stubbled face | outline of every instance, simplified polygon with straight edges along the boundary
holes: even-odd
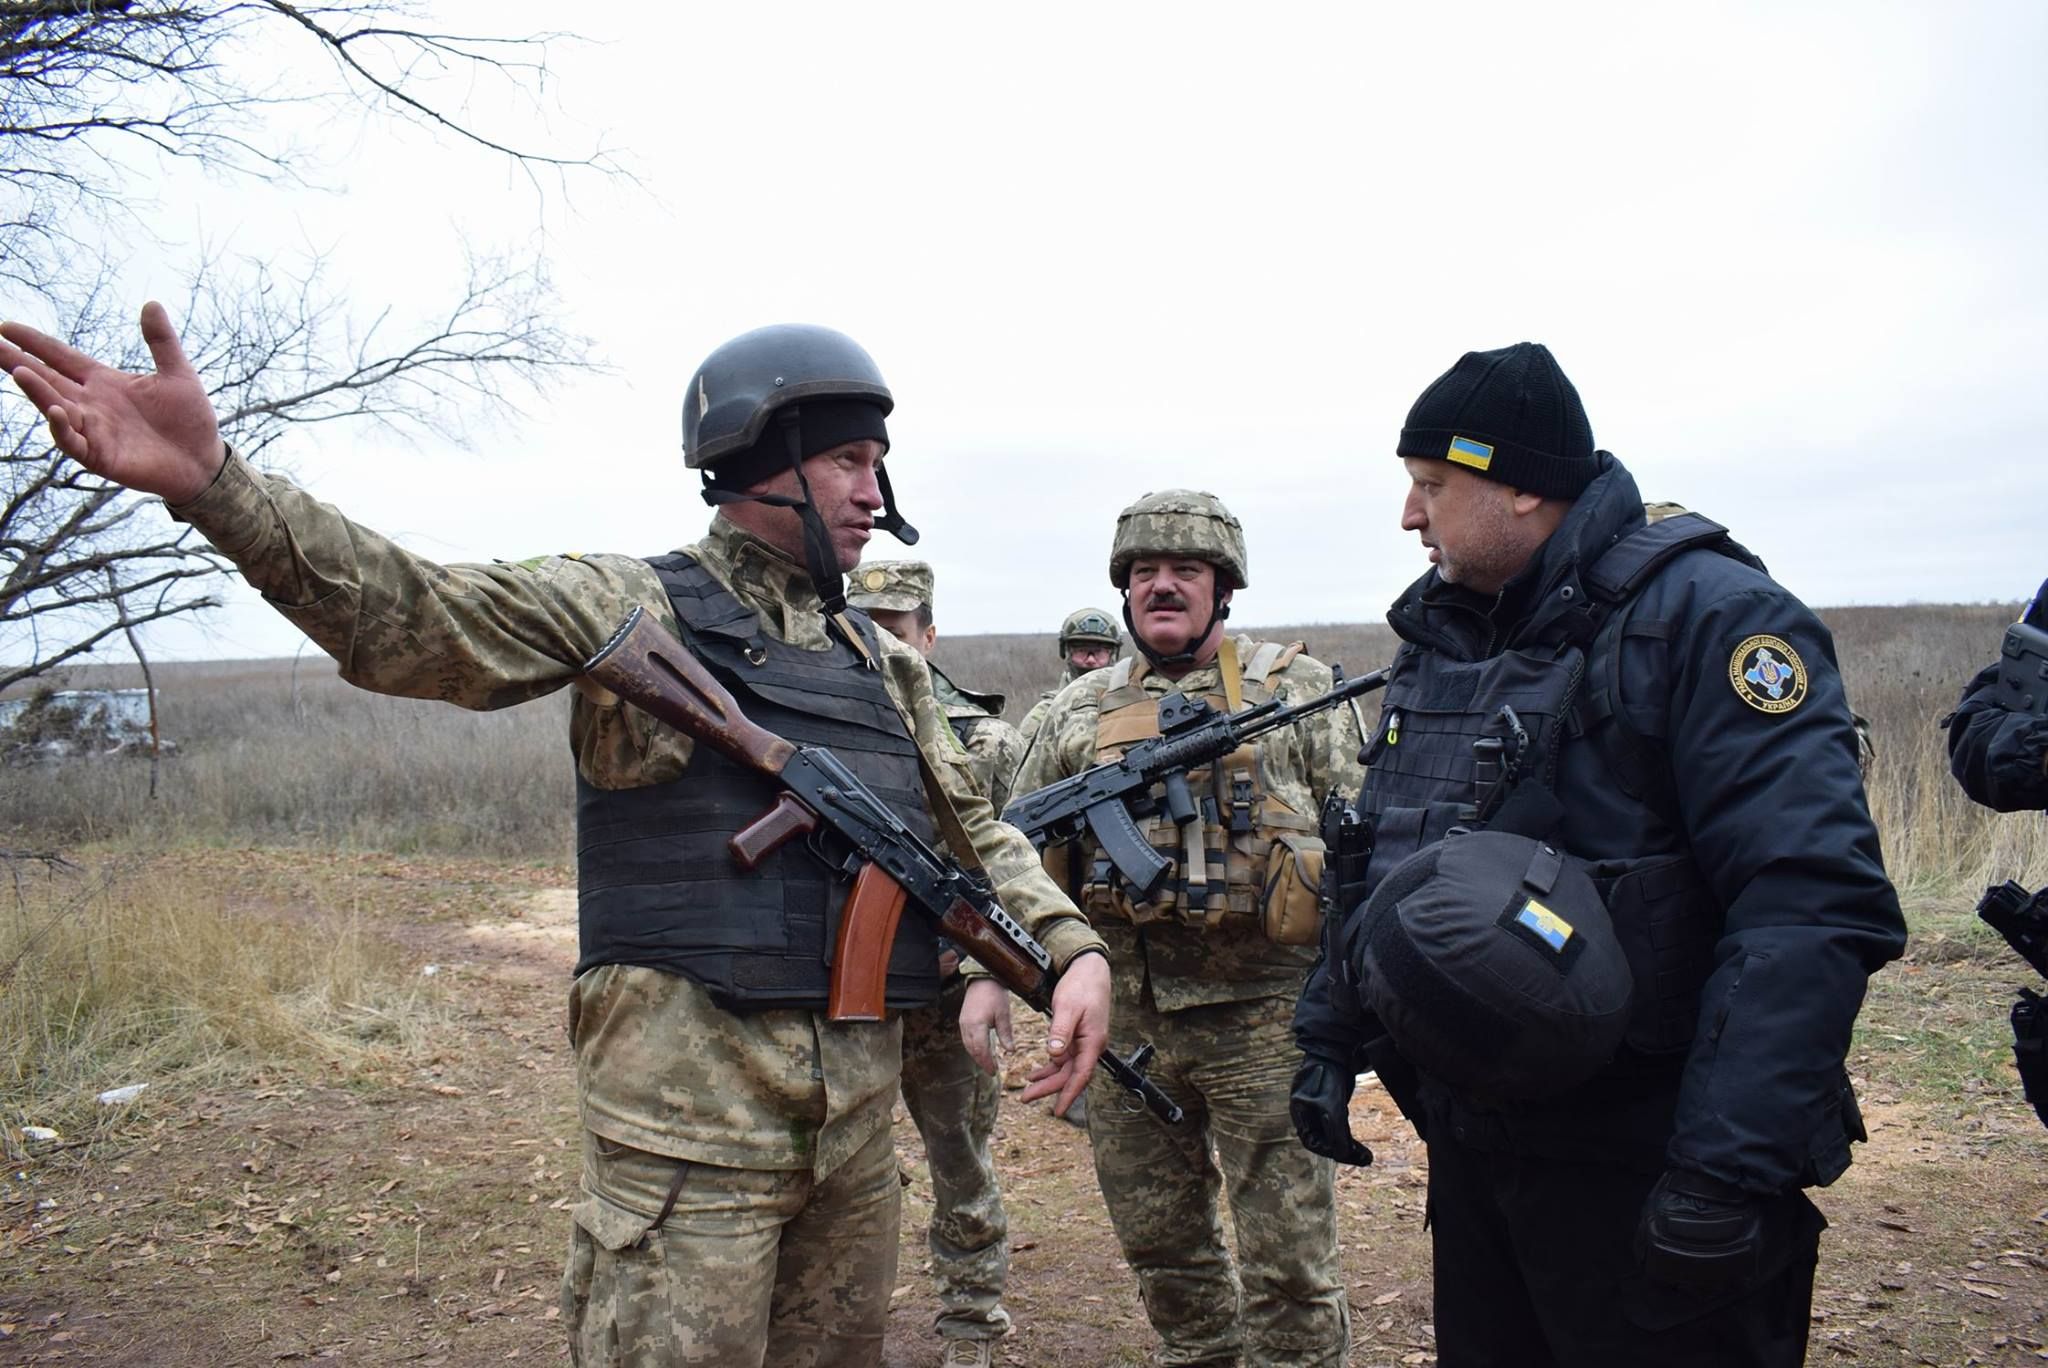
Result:
[[[863,438],[809,457],[802,466],[813,502],[827,530],[841,573],[854,569],[871,537],[875,515],[884,507],[878,476],[885,450],[879,441]],[[800,562],[804,559],[804,545],[801,518],[795,509],[760,504],[730,504],[722,509],[724,516]],[[748,491],[800,498],[802,492],[795,470],[784,470]]]
[[[1210,622],[1216,582],[1216,568],[1208,562],[1184,557],[1141,557],[1131,565],[1128,592],[1132,626],[1136,635],[1156,653],[1167,656],[1182,654],[1197,644],[1196,633],[1207,630],[1201,644],[1207,649],[1213,649],[1214,639],[1221,636],[1222,621]],[[1223,602],[1230,601],[1227,590]]]
[[[1112,648],[1092,643],[1077,643],[1069,648],[1066,658],[1071,669],[1077,674],[1106,667],[1112,661]]]
[[[920,627],[916,610],[899,611],[868,609],[868,616],[880,626],[902,641],[914,647],[923,655],[929,657],[936,640],[936,627]]]
[[[1412,483],[1403,508],[1401,528],[1417,532],[1442,580],[1482,593],[1496,593],[1526,564],[1532,550],[1516,517],[1517,491],[1447,461],[1433,459],[1403,458]]]

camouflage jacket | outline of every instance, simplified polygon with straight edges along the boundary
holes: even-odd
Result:
[[[1066,687],[1087,673],[1069,664],[1065,669],[1058,683],[1042,692],[1020,723],[1017,729],[1023,744],[1027,749],[1051,708],[1053,701]]]
[[[1205,1004],[1295,995],[1316,955],[1315,947],[1278,945],[1266,939],[1258,925],[1233,917],[1207,928],[1157,921],[1138,927],[1124,921],[1097,917],[1097,927],[1108,944],[1117,999],[1139,1002],[1148,986],[1153,1005],[1164,1012]],[[1312,821],[1331,787],[1354,793],[1364,777],[1357,757],[1363,741],[1351,709],[1336,707],[1292,728],[1269,734],[1256,744],[1261,778],[1269,792]],[[1095,764],[1099,705],[1111,682],[1112,668],[1087,673],[1057,693],[1027,751],[1013,789],[1021,796]],[[1275,679],[1275,696],[1288,706],[1326,693],[1334,680],[1330,668],[1303,653],[1288,663]],[[1218,667],[1209,663],[1174,681],[1148,670],[1140,683],[1155,698],[1177,691],[1194,696],[1222,689]],[[1238,637],[1236,645],[1240,660],[1251,660],[1261,643]],[[1048,856],[1057,861],[1063,852],[1056,847]]]
[[[518,563],[440,565],[406,551],[280,478],[261,475],[232,454],[214,486],[173,513],[203,532],[283,614],[337,660],[343,679],[370,690],[484,709],[513,705],[569,685],[632,607],[642,606],[675,632],[673,609],[652,569],[639,559],[616,555],[539,557]],[[831,1171],[889,1123],[900,1064],[900,1024],[837,1025],[803,1011],[726,1012],[687,979],[640,967],[605,964],[581,975],[571,988],[569,1017],[583,1124],[600,1137],[670,1156],[725,1167]],[[1028,841],[1000,823],[974,784],[968,755],[944,719],[922,656],[881,632],[883,683],[953,803],[1006,908],[1033,930],[1060,964],[1099,942],[1041,868]],[[818,599],[799,565],[720,517],[691,554],[761,617],[763,631],[794,645],[823,650],[829,640]],[[686,772],[694,742],[615,700],[600,704],[579,688],[571,709],[570,736],[580,774],[600,788],[631,788],[674,780]]]
[[[1003,702],[1000,695],[972,695],[958,687],[936,666],[931,671],[934,692],[943,715],[956,725],[956,734],[964,732],[963,740],[973,777],[998,814],[1006,807],[1011,793],[1011,784],[1023,756],[1024,745],[1018,730],[999,718]]]

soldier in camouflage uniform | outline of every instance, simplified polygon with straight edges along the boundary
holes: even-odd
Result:
[[[1289,1033],[1293,1003],[1316,954],[1315,888],[1322,860],[1316,819],[1326,793],[1359,784],[1360,732],[1350,710],[1338,708],[1266,738],[1187,779],[1204,812],[1183,831],[1162,813],[1139,827],[1173,867],[1158,901],[1137,903],[1094,848],[1051,847],[1046,860],[1109,943],[1119,1038],[1156,1044],[1152,1075],[1189,1116],[1181,1127],[1167,1127],[1110,1089],[1089,1097],[1089,1126],[1099,1184],[1168,1364],[1342,1365],[1348,1349],[1348,1308],[1338,1265],[1332,1165],[1293,1142],[1287,1098],[1299,1056]],[[1016,787],[1025,794],[1114,756],[1158,730],[1158,702],[1175,690],[1233,712],[1273,697],[1292,705],[1329,691],[1333,671],[1292,645],[1227,637],[1222,627],[1233,593],[1248,584],[1243,530],[1213,494],[1176,490],[1145,495],[1119,517],[1109,568],[1140,656],[1088,674],[1059,693],[1027,754]],[[1227,1195],[1239,1259],[1234,1268],[1218,1218],[1218,1190]]]
[[[1099,941],[1043,872],[1028,842],[995,819],[939,706],[923,658],[833,602],[872,525],[900,529],[880,467],[890,395],[866,354],[841,334],[804,326],[763,329],[725,344],[693,378],[685,408],[685,456],[721,509],[703,541],[672,557],[550,556],[514,564],[437,565],[350,521],[284,479],[261,475],[223,445],[206,395],[160,305],[142,314],[156,373],[125,376],[32,329],[5,324],[0,361],[45,415],[59,448],[99,475],[165,499],[363,688],[481,708],[507,707],[577,682],[569,729],[578,772],[581,960],[568,1005],[583,1131],[583,1201],[576,1209],[562,1307],[577,1364],[877,1365],[897,1259],[900,1188],[889,1128],[901,1053],[898,1023],[831,1024],[823,1011],[822,937],[846,887],[794,843],[746,878],[722,855],[724,822],[748,820],[773,793],[736,766],[579,679],[581,669],[634,607],[685,634],[694,652],[738,694],[753,667],[786,680],[830,673],[838,694],[782,689],[776,719],[861,743],[841,755],[856,772],[909,778],[884,796],[907,826],[955,830],[955,853],[981,861],[1010,912],[1032,927],[1065,972],[1055,999],[1056,1066],[1041,1070],[1038,1090],[1078,1094],[1106,1031],[1108,976]],[[935,940],[906,917],[889,970],[891,1003],[937,991]],[[719,927],[751,945],[706,943]]]
[[[1069,614],[1062,622],[1056,644],[1065,669],[1060,682],[1042,693],[1029,710],[1018,728],[1025,745],[1029,745],[1060,690],[1090,671],[1108,666],[1122,654],[1122,636],[1112,614],[1097,608],[1080,608]]]
[[[942,944],[940,968],[944,988],[937,1003],[904,1014],[903,1098],[925,1145],[933,1191],[933,1211],[927,1237],[941,1308],[935,1328],[947,1345],[943,1362],[963,1368],[989,1368],[992,1342],[1010,1332],[1011,1318],[1001,1301],[1007,1274],[1007,1220],[990,1146],[1001,1087],[997,1078],[977,1068],[961,1040],[959,1016],[967,985],[956,953]],[[866,561],[852,572],[848,602],[928,659],[936,640],[932,568],[921,560]],[[949,723],[967,751],[976,783],[1000,812],[1023,750],[1015,729],[1001,720],[1003,697],[963,691],[934,664],[931,669],[934,692]]]
[[[1016,729],[1000,719],[1007,700],[1000,694],[977,693],[960,688],[929,658],[937,640],[932,598],[933,569],[923,561],[864,561],[851,575],[847,603],[868,613],[881,626],[926,657],[941,708],[968,753],[975,777],[998,814],[1006,807],[1011,792],[1010,783],[1022,758],[1023,744]]]

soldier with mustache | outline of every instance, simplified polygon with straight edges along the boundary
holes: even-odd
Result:
[[[1142,899],[1083,841],[1047,849],[1046,862],[1108,943],[1119,1028],[1128,1045],[1148,1039],[1159,1050],[1151,1074],[1188,1116],[1171,1128],[1107,1090],[1089,1097],[1089,1128],[1099,1184],[1166,1362],[1173,1364],[1341,1365],[1347,1359],[1349,1313],[1337,1259],[1332,1164],[1297,1145],[1288,1121],[1288,1089],[1298,1059],[1289,1031],[1293,1005],[1315,953],[1315,892],[1323,854],[1316,819],[1326,793],[1358,783],[1360,738],[1352,711],[1340,708],[1267,736],[1187,778],[1202,815],[1183,829],[1163,813],[1140,823],[1147,840],[1173,867],[1152,899]],[[1243,528],[1215,495],[1190,489],[1149,493],[1121,512],[1108,565],[1137,654],[1071,683],[1052,703],[1014,785],[1021,795],[1114,756],[1158,731],[1161,699],[1178,692],[1231,712],[1275,698],[1292,705],[1329,691],[1333,671],[1292,645],[1224,633],[1233,596],[1250,582]],[[1239,1258],[1233,1263],[1219,1220],[1218,1192],[1226,1196]],[[973,1042],[977,1003],[969,998],[962,1031]]]

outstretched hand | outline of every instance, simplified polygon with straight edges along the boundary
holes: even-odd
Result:
[[[1047,1044],[1048,1062],[1035,1069],[1019,1099],[1026,1102],[1057,1093],[1052,1110],[1061,1117],[1085,1089],[1102,1054],[1108,1045],[1111,977],[1107,959],[1099,953],[1085,953],[1071,960],[1055,985]]]
[[[0,325],[0,363],[46,418],[57,447],[88,470],[130,489],[159,496],[174,504],[190,501],[212,484],[225,458],[216,418],[203,384],[185,354],[163,306],[150,301],[141,313],[141,330],[155,366],[153,374],[120,372],[33,328],[12,321]]]

